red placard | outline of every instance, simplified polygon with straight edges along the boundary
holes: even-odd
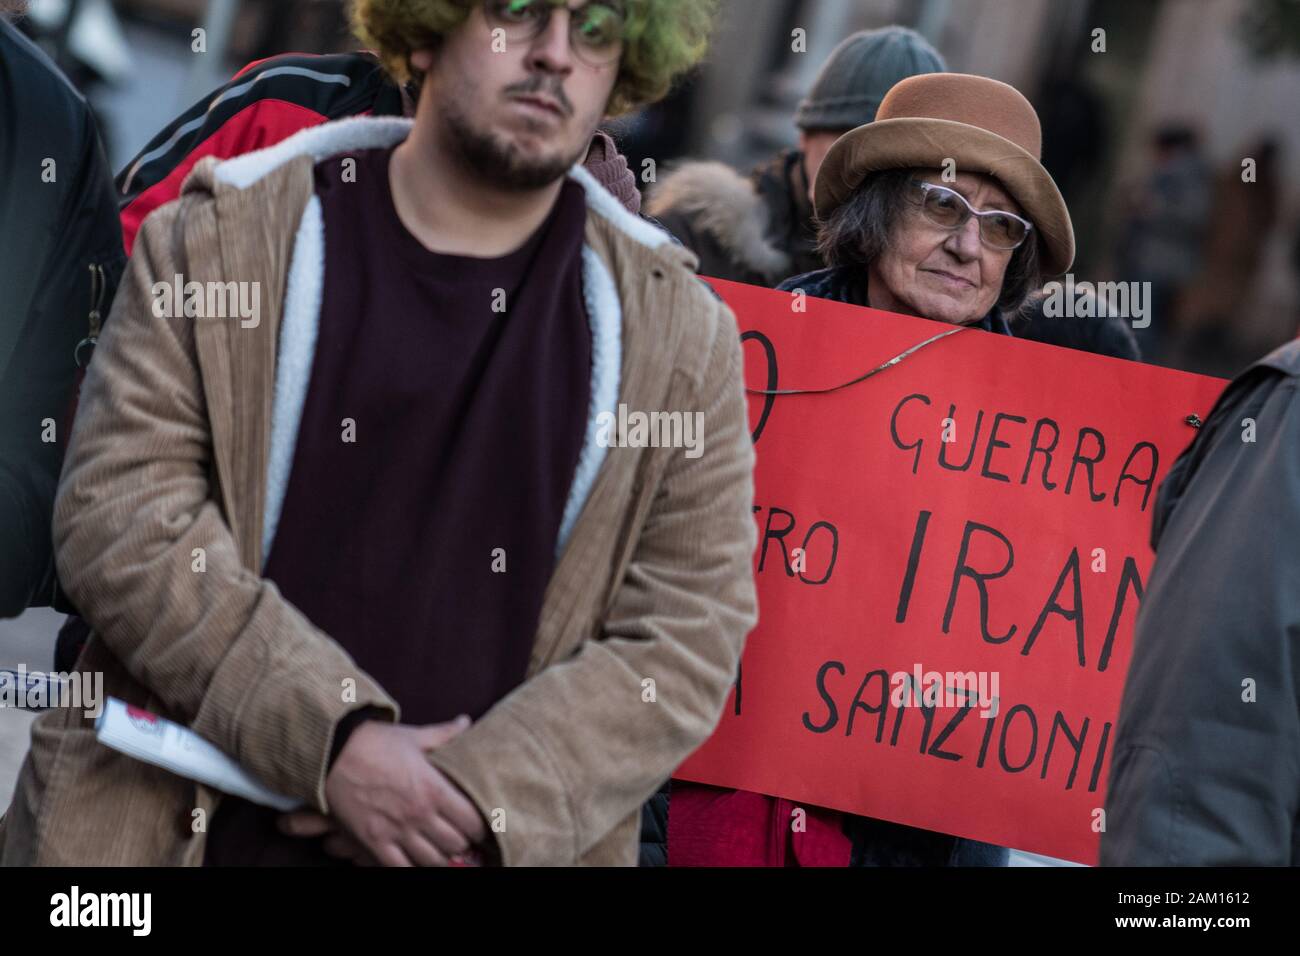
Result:
[[[760,539],[755,556],[760,618],[746,648],[740,676],[716,733],[677,771],[680,779],[755,791],[1082,862],[1096,863],[1110,753],[1138,606],[1153,557],[1148,540],[1159,482],[1195,433],[1188,416],[1207,417],[1224,381],[965,329],[932,342],[859,383],[829,393],[749,397],[757,453],[755,514]],[[736,314],[742,334],[749,388],[820,389],[849,382],[952,326],[815,299],[796,312],[791,294],[711,279]]]

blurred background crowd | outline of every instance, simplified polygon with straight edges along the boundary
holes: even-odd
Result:
[[[685,157],[719,160],[743,171],[796,141],[795,110],[838,41],[856,30],[898,23],[915,29],[937,48],[953,71],[982,74],[1010,83],[1031,99],[1043,122],[1043,162],[1060,186],[1074,220],[1078,243],[1076,280],[1149,282],[1154,306],[1151,327],[1136,332],[1145,361],[1226,377],[1296,334],[1300,305],[1300,3],[1296,0],[726,0],[709,62],[662,104],[619,121],[612,131],[636,172],[649,157],[660,170]],[[112,167],[119,171],[160,129],[251,61],[289,51],[323,53],[354,49],[342,0],[32,0],[23,28],[50,52],[96,108]],[[194,28],[202,26],[204,53],[195,53]],[[1253,160],[1250,181],[1243,181],[1244,161]]]

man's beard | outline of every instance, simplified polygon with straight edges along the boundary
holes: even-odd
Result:
[[[516,146],[495,134],[494,130],[479,128],[454,101],[441,111],[449,145],[464,168],[500,187],[517,191],[537,190],[553,183],[565,175],[571,167],[585,157],[590,144],[585,141],[573,156],[531,157],[522,155]]]

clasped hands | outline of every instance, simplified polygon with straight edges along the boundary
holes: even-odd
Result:
[[[475,865],[478,861],[478,846],[488,837],[485,822],[478,810],[456,785],[428,761],[427,752],[445,743],[470,726],[470,719],[464,715],[450,722],[421,726],[400,725],[367,719],[354,730],[336,758],[326,778],[326,796],[331,812],[328,816],[309,809],[283,814],[277,822],[282,833],[301,838],[323,837],[323,848],[329,855],[361,865],[412,866]]]

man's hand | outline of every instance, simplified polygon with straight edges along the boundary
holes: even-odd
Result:
[[[302,838],[323,837],[322,847],[329,856],[350,862],[358,866],[374,867],[379,865],[377,861],[356,838],[349,833],[333,818],[308,810],[282,814],[278,819],[279,830],[287,835]],[[477,849],[471,849],[464,854],[451,857],[449,863],[454,866],[483,866],[483,856]]]
[[[363,862],[366,854],[384,866],[447,865],[452,857],[464,854],[487,835],[484,822],[475,806],[445,776],[428,762],[425,754],[469,727],[469,719],[463,716],[452,722],[418,727],[366,721],[353,731],[326,778],[326,796],[334,818],[344,832],[331,835],[337,854]],[[284,823],[289,833],[305,836],[324,835],[329,820],[311,813],[291,815]]]
[[[277,827],[284,835],[306,839],[323,837],[322,847],[329,856],[348,861],[359,866],[377,866],[378,862],[355,837],[342,828],[336,819],[310,810],[301,810],[290,813],[281,814],[277,819]]]

